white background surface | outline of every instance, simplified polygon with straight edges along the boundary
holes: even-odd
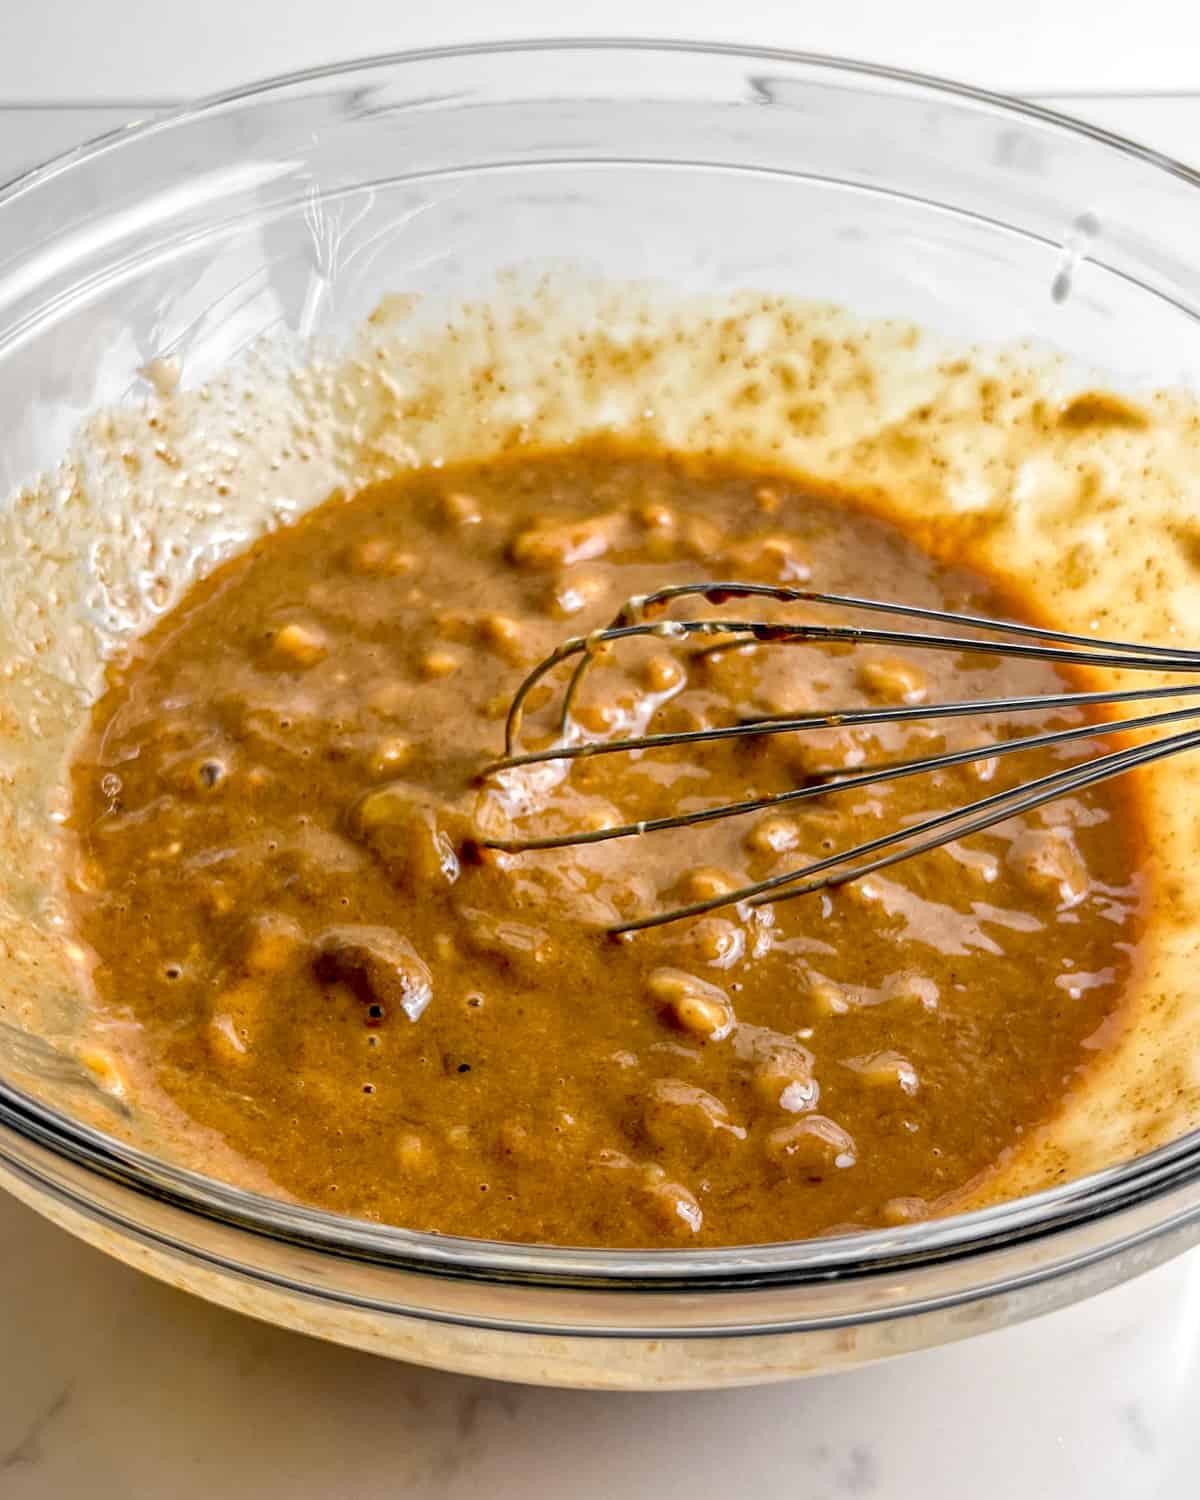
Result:
[[[1200,57],[1200,9],[1190,0],[827,0],[608,0],[602,5],[563,4],[563,0],[448,0],[436,5],[398,0],[117,0],[0,0],[0,97],[16,100],[162,100],[239,84],[252,77],[397,48],[513,36],[614,34],[681,36],[757,43],[845,54],[956,76],[1008,91],[1196,89]]]
[[[1192,1500],[1200,1488],[1200,1257],[1194,1255],[1102,1298],[1031,1325],[859,1373],[758,1391],[645,1397],[533,1391],[425,1372],[311,1342],[217,1310],[144,1280],[0,1198],[0,1500],[207,1500],[214,1496],[277,1500],[436,1500],[615,1497],[708,1500],[734,1495],[772,1500]],[[560,4],[461,0],[416,12],[395,0],[295,0],[287,6],[240,0],[91,0],[0,0],[0,177],[164,102],[283,70],[374,50],[490,36],[597,30],[702,36],[838,51],[960,76],[988,86],[1056,96],[1054,103],[1200,165],[1200,8],[1175,0],[1144,0],[1135,7],[1073,0],[1011,0],[1003,7],[940,1],[805,3],[613,3],[571,25]]]

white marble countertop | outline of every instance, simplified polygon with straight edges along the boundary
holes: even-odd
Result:
[[[772,1500],[916,1500],[1191,1500],[1200,1482],[1200,1426],[1192,1415],[1200,1370],[1200,1251],[1088,1303],[1028,1325],[858,1372],[759,1390],[646,1396],[541,1391],[428,1372],[315,1342],[222,1311],[150,1281],[65,1236],[16,1203],[0,1197],[0,1500],[202,1500],[227,1495],[266,1500],[365,1500],[402,1495],[412,1500],[637,1497],[700,1500],[737,1494]],[[140,112],[134,105],[48,108],[27,90],[5,100],[0,76],[0,177]],[[1074,95],[1054,103],[1184,158],[1200,161],[1200,85],[1195,96]]]
[[[1200,1254],[1195,1253],[1092,1301],[1026,1325],[861,1371],[778,1386],[725,1392],[642,1395],[548,1391],[426,1371],[327,1345],[225,1312],[151,1281],[70,1239],[14,1202],[0,1199],[0,1491],[3,1500],[206,1500],[226,1496],[259,1500],[529,1500],[641,1500],[724,1500],[734,1495],[771,1500],[1191,1500],[1196,1493],[1200,1438],[1194,1413],[1200,1370]]]
[[[663,36],[767,45],[869,59],[1027,94],[1050,90],[1106,92],[1197,91],[1200,8],[1177,0],[1138,0],[1135,8],[1086,0],[1014,0],[988,7],[951,0],[843,0],[824,6],[788,0],[688,0],[607,0],[602,8],[545,0],[444,0],[438,5],[399,5],[390,0],[204,0],[8,0],[0,9],[0,99],[24,102],[83,100],[94,102],[192,97],[261,77],[356,56],[456,42],[544,36]]]

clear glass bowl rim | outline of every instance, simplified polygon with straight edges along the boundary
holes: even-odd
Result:
[[[555,1285],[582,1289],[723,1291],[863,1278],[889,1271],[956,1262],[1051,1237],[1172,1195],[1200,1182],[1200,1128],[1126,1163],[1014,1201],[926,1223],[797,1242],[696,1251],[644,1251],[576,1249],[451,1237],[384,1226],[266,1197],[166,1162],[55,1110],[0,1079],[0,1126],[30,1145],[142,1196],[218,1224],[335,1257],[473,1281]],[[283,74],[156,114],[148,121],[112,130],[24,172],[0,188],[0,235],[7,202],[132,141],[236,104],[252,103],[303,85],[422,62],[487,57],[497,63],[559,52],[596,51],[637,57],[718,58],[883,82],[960,99],[1069,132],[1155,168],[1194,189],[1200,187],[1200,173],[1172,157],[1055,110],[945,78],[856,59],[786,49],[658,38],[583,36],[461,44],[372,55]]]

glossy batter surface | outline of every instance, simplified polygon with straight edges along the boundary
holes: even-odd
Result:
[[[95,952],[96,1004],[148,1110],[167,1100],[295,1198],[409,1227],[493,1238],[610,1246],[754,1243],[911,1219],[943,1207],[1051,1113],[1113,1032],[1134,971],[1143,899],[1136,807],[1120,784],[1100,787],[840,889],[762,909],[732,908],[616,942],[604,925],[761,878],[1095,753],[1096,740],[826,796],[796,808],[583,848],[507,856],[477,849],[479,836],[594,828],[787,789],[823,773],[1078,721],[1067,715],[820,731],[673,749],[478,778],[500,748],[506,704],[530,665],[563,638],[607,624],[624,598],[675,582],[737,577],[1011,616],[1021,608],[978,577],[940,566],[885,521],[790,478],[600,444],[412,475],[325,505],[217,571],[114,668],[75,768],[77,859],[71,877],[80,934]],[[1041,692],[1078,684],[1037,663],[879,647],[654,641],[632,643],[595,666],[577,709],[577,733],[592,737],[732,723],[743,715]],[[548,738],[556,705],[535,700],[526,743]],[[807,617],[773,604],[754,612],[781,621]],[[745,601],[707,612],[745,617]]]

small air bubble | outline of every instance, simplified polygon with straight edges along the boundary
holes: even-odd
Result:
[[[370,1095],[375,1093],[375,1085],[371,1083],[367,1083],[363,1085],[362,1090],[364,1094]]]
[[[110,772],[102,776],[100,782],[100,788],[103,795],[109,798],[113,798],[119,795],[123,786],[120,776]]]
[[[180,965],[176,964],[168,964],[164,970],[165,976],[168,980],[178,980],[182,975],[182,969]]]

